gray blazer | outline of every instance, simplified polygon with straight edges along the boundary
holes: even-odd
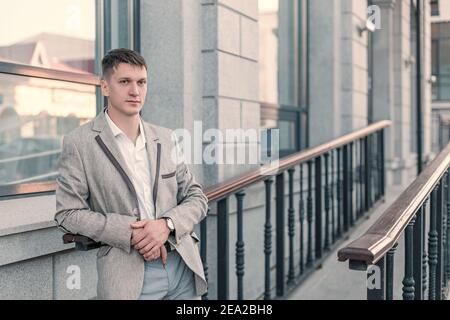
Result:
[[[63,231],[86,236],[108,245],[100,247],[97,253],[98,290],[98,299],[138,299],[142,289],[144,276],[144,259],[131,245],[132,230],[130,224],[140,219],[139,207],[135,190],[129,178],[129,173],[111,130],[107,124],[105,115],[102,111],[95,119],[76,129],[64,137],[57,181],[55,222]],[[171,217],[176,230],[174,235],[169,237],[169,242],[174,246],[189,268],[194,272],[197,295],[202,295],[208,290],[199,251],[199,240],[193,231],[194,225],[198,224],[207,214],[207,199],[185,163],[180,161],[173,162],[171,154],[176,143],[171,130],[144,123],[144,128],[150,165],[156,218]]]

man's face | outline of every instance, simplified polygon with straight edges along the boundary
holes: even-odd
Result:
[[[124,63],[120,63],[112,72],[108,79],[101,80],[101,86],[103,95],[109,97],[109,106],[126,116],[132,116],[138,114],[142,108],[145,101],[147,90],[147,71],[145,67],[136,66]]]

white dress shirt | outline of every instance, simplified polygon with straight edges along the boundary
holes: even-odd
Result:
[[[147,219],[155,220],[155,216],[151,191],[152,189],[151,185],[149,161],[146,146],[146,139],[144,133],[142,119],[140,119],[139,132],[135,145],[111,119],[106,110],[105,112],[107,122],[112,131],[121,153],[131,174],[130,178],[136,191],[138,200],[139,208],[142,220]]]

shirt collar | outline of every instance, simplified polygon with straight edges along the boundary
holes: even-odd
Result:
[[[126,137],[126,136],[122,130],[115,124],[109,116],[107,112],[107,107],[104,112],[108,124],[111,129],[114,136],[115,137],[116,137],[122,134],[122,135]],[[140,131],[136,141],[136,146],[139,146],[142,141],[142,145],[146,145],[146,140],[144,132],[143,124],[142,119],[143,118],[139,117],[139,129]]]

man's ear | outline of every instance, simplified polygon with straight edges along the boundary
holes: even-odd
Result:
[[[107,81],[105,79],[101,79],[100,85],[101,83],[101,89],[103,96],[108,97],[109,95],[109,87]]]

